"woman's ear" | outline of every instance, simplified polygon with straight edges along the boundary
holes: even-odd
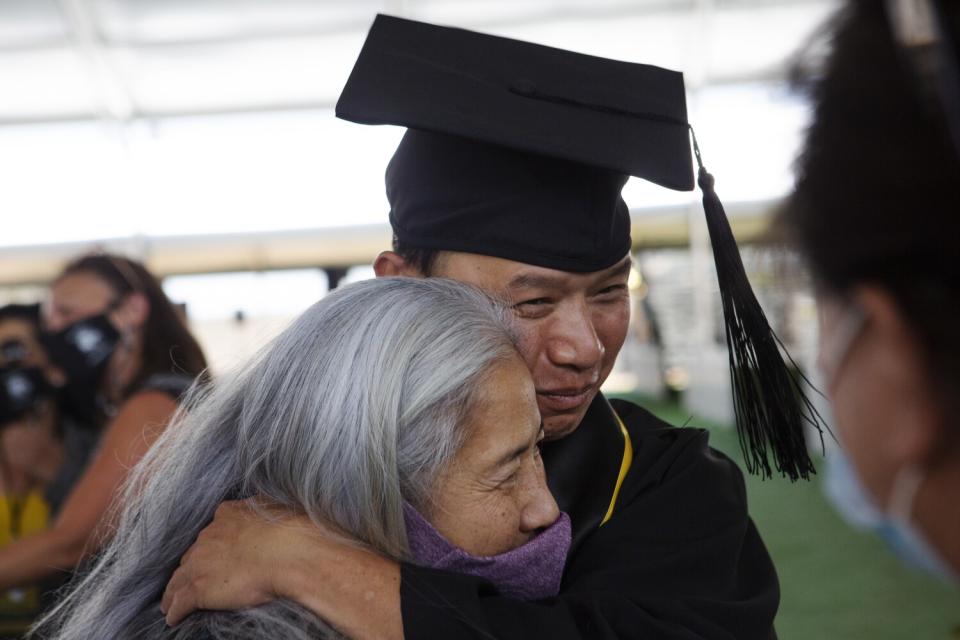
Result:
[[[883,447],[891,458],[905,464],[922,464],[935,455],[944,421],[943,408],[938,397],[923,345],[899,305],[890,292],[876,285],[862,285],[853,291],[853,300],[867,317],[866,342],[871,354],[871,366],[876,367],[879,374],[897,388],[897,407],[891,407],[894,418],[884,437]]]

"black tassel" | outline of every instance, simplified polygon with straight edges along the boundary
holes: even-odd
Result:
[[[824,422],[805,393],[803,384],[806,380],[770,326],[748,280],[736,242],[722,204],[714,191],[714,178],[704,167],[696,139],[692,129],[694,151],[699,169],[698,182],[703,194],[703,204],[714,255],[722,303],[738,436],[748,472],[770,478],[772,474],[768,453],[772,453],[775,470],[795,481],[816,472],[807,450],[803,425],[810,424],[819,431],[822,447]],[[788,368],[780,349],[782,348],[794,370]]]

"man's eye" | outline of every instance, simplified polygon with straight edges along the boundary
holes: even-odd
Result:
[[[536,319],[542,318],[548,316],[552,311],[554,307],[554,301],[547,298],[536,298],[517,303],[513,305],[513,309],[519,318]]]
[[[533,298],[535,299],[525,300],[518,303],[514,306],[521,307],[529,307],[544,306],[550,304],[550,300],[547,298]]]
[[[626,285],[622,284],[616,284],[604,288],[599,291],[597,295],[602,296],[607,296],[618,295],[626,291]]]

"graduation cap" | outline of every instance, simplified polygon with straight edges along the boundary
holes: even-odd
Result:
[[[676,190],[693,190],[695,182],[682,74],[653,66],[611,60],[500,37],[381,15],[375,21],[335,109],[338,117],[363,124],[392,124],[408,128],[385,174],[391,222],[397,241],[411,247],[477,253],[565,271],[586,272],[601,270],[621,261],[631,250],[629,211],[620,193],[630,175]],[[779,350],[782,346],[771,329],[750,286],[729,224],[693,137],[693,146],[720,286],[728,344],[738,430],[748,470],[771,476],[770,452],[777,470],[793,479],[815,472],[804,443],[804,422],[819,426],[820,420]]]

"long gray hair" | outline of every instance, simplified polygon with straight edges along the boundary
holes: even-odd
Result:
[[[315,522],[333,524],[358,542],[394,559],[407,559],[408,548],[402,508],[403,499],[424,510],[435,478],[462,445],[467,418],[485,375],[493,365],[516,355],[505,310],[474,288],[443,279],[383,278],[345,286],[314,305],[240,370],[205,389],[194,387],[179,414],[132,473],[122,495],[117,530],[90,570],[74,584],[72,591],[38,627],[38,635],[66,640],[129,638],[314,638],[332,632],[318,619],[290,602],[279,602],[237,612],[198,612],[174,629],[167,629],[158,607],[159,597],[181,557],[224,500],[259,496],[304,512]]]

